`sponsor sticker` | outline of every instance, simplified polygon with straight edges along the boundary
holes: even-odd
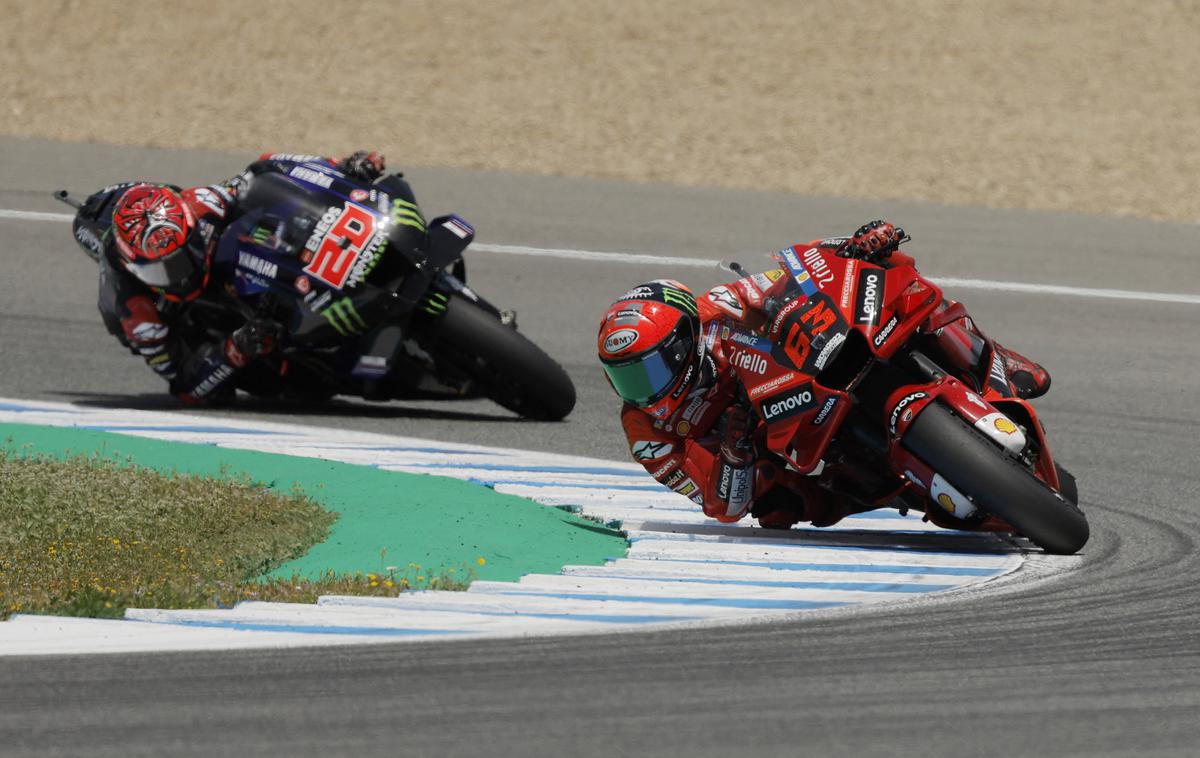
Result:
[[[301,275],[296,278],[294,282],[294,287],[300,294],[308,294],[311,290],[311,281],[305,276]]]
[[[842,283],[841,295],[839,303],[840,307],[844,310],[849,308],[855,280],[855,273],[858,262],[856,259],[848,259]]]
[[[790,314],[796,310],[803,301],[799,299],[793,299],[784,305],[784,306],[778,313],[773,321],[769,332],[772,336],[778,335],[784,322]]]
[[[288,175],[301,180],[327,189],[331,187],[334,178],[320,171],[303,166],[296,166],[289,171]]]
[[[238,256],[238,267],[263,277],[271,279],[276,278],[278,271],[278,265],[257,256],[244,252],[239,251]]]
[[[796,381],[799,375],[793,371],[779,376],[765,383],[753,387],[748,390],[748,395],[750,399],[756,399],[761,396],[788,386]]]
[[[729,463],[723,463],[722,462],[716,491],[719,499],[728,503],[730,489],[734,469]]]
[[[873,341],[876,348],[881,347],[887,340],[895,329],[898,324],[898,317],[894,314],[882,329],[874,336]]]
[[[649,440],[644,441],[640,440],[634,442],[631,446],[631,452],[634,458],[639,461],[651,461],[656,460],[670,453],[673,449],[673,444],[669,442],[665,442]]]
[[[1010,435],[1016,433],[1018,430],[1017,426],[1007,418],[997,418],[994,422],[994,426],[997,431]]]
[[[827,400],[821,410],[813,420],[811,425],[818,426],[822,425],[832,410],[836,405],[838,401],[838,396],[830,396]]]
[[[744,309],[739,299],[734,292],[724,285],[720,285],[710,290],[707,294],[707,298],[721,309],[735,318],[739,319],[743,318],[745,314]]]
[[[989,374],[989,378],[999,391],[1000,390],[1006,397],[1009,393],[1009,386],[1006,372],[1003,360],[997,352],[993,350]]]
[[[740,514],[748,507],[752,494],[753,468],[747,468],[734,470],[727,503],[726,516],[734,516]]]
[[[661,482],[666,486],[673,489],[684,479],[686,475],[682,469],[677,469]]]
[[[670,472],[675,465],[674,461],[669,460],[652,473],[652,476],[656,479],[661,480],[669,472]]]
[[[618,353],[626,349],[635,343],[639,337],[639,333],[633,329],[623,328],[612,332],[604,341],[603,346],[606,353],[613,354]]]
[[[761,292],[751,278],[743,278],[740,282],[740,288],[747,300],[748,305],[757,308],[761,307],[762,301],[762,296]]]
[[[799,414],[811,409],[814,405],[814,398],[811,383],[807,382],[798,387],[763,399],[760,404],[761,416],[765,424],[771,424]]]
[[[226,210],[226,205],[218,195],[211,189],[207,187],[201,187],[193,190],[193,197],[210,210],[219,218],[224,218]]]
[[[816,370],[819,371],[823,369],[830,358],[839,348],[846,339],[845,333],[836,333],[821,350],[813,363]]]
[[[83,245],[92,251],[98,254],[103,253],[103,246],[101,241],[91,229],[85,226],[81,224],[75,227],[74,232],[76,239]]]
[[[764,353],[769,353],[771,349],[772,344],[769,339],[737,330],[730,330],[726,328],[722,333],[722,337],[731,341],[741,346]]]
[[[368,199],[371,194],[366,190],[357,188],[350,191],[349,197],[353,201],[358,202],[362,202]]]
[[[652,287],[645,285],[641,285],[628,291],[618,298],[619,301],[644,298],[654,294],[654,290]]]
[[[865,268],[858,273],[857,290],[854,314],[855,324],[863,325],[878,326],[880,319],[884,294],[884,273],[881,269]]]
[[[818,286],[822,289],[827,285],[834,281],[835,275],[829,267],[823,255],[819,249],[815,247],[805,251],[802,256],[806,265],[811,272]]]
[[[801,262],[794,249],[789,247],[778,252],[804,294],[810,297],[820,291],[808,271]]]
[[[927,392],[919,391],[910,394],[901,399],[892,411],[889,422],[889,429],[893,437],[896,433],[901,413],[911,404],[918,400],[928,397]]]
[[[305,273],[337,289],[357,284],[370,273],[383,253],[387,243],[385,230],[376,231],[376,216],[358,205],[346,204],[342,207],[330,206],[317,223],[305,246],[301,259],[308,261]]]
[[[766,373],[768,366],[768,362],[764,356],[756,351],[746,350],[741,350],[731,347],[730,350],[730,364],[736,367],[755,374],[762,375]]]

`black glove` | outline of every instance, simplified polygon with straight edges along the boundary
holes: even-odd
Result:
[[[383,174],[386,165],[385,156],[380,153],[373,151],[360,150],[343,159],[338,167],[350,177],[370,184]]]
[[[754,420],[751,416],[748,408],[739,404],[729,408],[725,415],[725,429],[720,447],[720,453],[723,460],[730,465],[740,469],[748,466],[756,460],[757,455],[752,437],[754,426]]]
[[[868,258],[872,256],[885,257],[898,248],[905,236],[904,230],[884,220],[880,219],[865,224],[858,229],[850,240],[846,252],[850,257],[861,258]]]
[[[253,319],[232,333],[226,342],[225,355],[230,364],[239,368],[243,367],[253,360],[271,354],[276,348],[284,330],[279,323],[269,319]]]

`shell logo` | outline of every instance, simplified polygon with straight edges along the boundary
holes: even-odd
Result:
[[[955,514],[956,508],[951,496],[944,492],[937,495],[937,502],[947,511],[951,514]]]
[[[998,418],[994,420],[994,427],[999,431],[1006,434],[1015,434],[1018,430],[1015,424],[1006,418]]]
[[[603,346],[606,353],[613,354],[620,352],[633,344],[638,340],[639,333],[632,329],[620,329],[609,335],[605,340]]]

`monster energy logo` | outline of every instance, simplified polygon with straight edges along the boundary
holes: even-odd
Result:
[[[663,287],[662,292],[663,302],[681,309],[687,313],[694,316],[698,315],[698,310],[694,297],[689,293],[676,289],[667,287]]]
[[[358,313],[350,297],[346,297],[332,303],[320,313],[334,328],[339,334],[346,336],[360,333],[366,329],[368,325]]]
[[[442,293],[434,292],[429,292],[422,304],[423,310],[432,315],[440,315],[446,311],[448,300],[448,296]]]
[[[425,221],[417,205],[413,203],[400,199],[393,199],[391,214],[392,223],[407,225],[415,228],[423,232],[426,231]]]
[[[256,227],[252,234],[252,241],[256,244],[264,246],[271,235],[271,231],[264,227]]]

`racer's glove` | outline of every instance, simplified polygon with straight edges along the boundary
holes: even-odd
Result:
[[[752,437],[754,422],[747,407],[737,404],[727,410],[725,416],[725,429],[720,448],[721,457],[729,465],[739,469],[747,467],[756,460],[757,455]]]
[[[279,323],[269,319],[253,319],[234,331],[226,341],[224,348],[225,357],[233,367],[243,368],[253,360],[271,354],[276,348],[284,330]]]
[[[881,219],[866,223],[858,229],[850,240],[846,250],[847,255],[856,258],[867,258],[873,256],[883,257],[895,250],[904,239],[905,235],[904,230],[896,227],[891,223]]]
[[[385,156],[375,151],[360,150],[346,157],[339,163],[338,168],[352,178],[368,183],[372,182],[382,175],[386,167]]]

